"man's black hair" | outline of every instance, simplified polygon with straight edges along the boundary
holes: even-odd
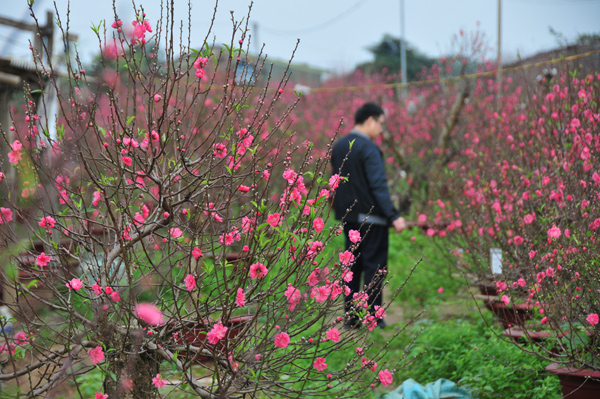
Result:
[[[383,108],[379,105],[373,102],[368,102],[363,105],[355,112],[354,119],[355,125],[360,125],[364,123],[369,117],[374,117],[376,120],[379,116],[384,114]]]

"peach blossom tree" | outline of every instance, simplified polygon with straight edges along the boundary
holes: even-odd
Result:
[[[171,1],[156,23],[139,8],[133,21],[121,21],[116,14],[95,28],[102,53],[95,75],[90,77],[76,55],[66,63],[66,81],[37,52],[32,53],[42,85],[56,89],[59,107],[56,126],[52,126],[44,101],[36,102],[27,88],[23,113],[13,109],[11,125],[0,129],[9,150],[2,165],[0,234],[5,266],[3,286],[5,304],[14,318],[0,317],[7,363],[0,380],[19,384],[29,397],[45,397],[69,380],[78,390],[83,377],[96,369],[104,376],[95,398],[145,398],[181,392],[206,398],[223,398],[257,394],[310,397],[328,395],[355,397],[379,384],[390,385],[397,362],[385,363],[385,348],[373,350],[369,332],[375,327],[375,318],[364,310],[365,295],[357,295],[354,311],[364,320],[364,329],[342,329],[349,316],[342,304],[353,256],[334,247],[331,240],[342,230],[329,220],[327,198],[335,193],[338,178],[327,179],[328,158],[314,157],[314,145],[308,141],[296,146],[287,119],[299,99],[294,97],[279,114],[273,111],[287,89],[286,79],[263,86],[237,83],[238,65],[246,56],[250,40],[247,24],[232,20],[234,33],[226,45],[205,42],[195,50],[189,41],[177,47]],[[328,360],[335,351],[348,354],[342,365]],[[20,331],[13,336],[7,330],[9,322]],[[255,68],[270,68],[262,57]]]

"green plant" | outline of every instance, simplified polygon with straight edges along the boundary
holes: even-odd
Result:
[[[421,333],[408,353],[409,358],[415,359],[397,373],[397,382],[412,378],[423,384],[429,383],[441,378],[449,379],[470,390],[475,398],[483,399],[500,397],[542,399],[561,398],[558,378],[546,375],[543,370],[547,362],[523,352],[501,336],[498,328],[490,329],[489,325],[493,323],[492,316],[484,312],[484,319],[478,314],[472,314],[459,318],[444,321],[428,319],[423,319],[410,328],[404,339],[405,344],[409,344],[411,335],[420,330]]]
[[[464,285],[462,279],[456,277],[451,253],[440,246],[416,228],[414,228],[392,236],[390,240],[390,251],[388,268],[390,276],[389,287],[392,291],[396,291],[410,276],[410,280],[402,291],[398,295],[397,299],[403,302],[407,309],[437,303],[453,296],[462,289]]]

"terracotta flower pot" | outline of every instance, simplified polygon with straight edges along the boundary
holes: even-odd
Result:
[[[192,346],[207,350],[212,353],[225,351],[225,339],[220,340],[215,346],[206,341],[207,333],[207,323],[210,327],[211,323],[196,322],[198,323],[190,323],[185,326],[180,325],[175,325],[172,333],[177,334],[173,341],[177,345],[188,344]],[[233,341],[251,320],[251,316],[242,316],[229,319],[224,325],[228,329],[226,335],[226,340]],[[212,358],[204,355],[198,355],[195,359],[194,364],[200,364],[212,360]],[[193,358],[195,354],[182,351],[179,355],[183,358]]]
[[[600,398],[600,371],[596,371],[588,369],[578,369],[563,367],[560,365],[553,363],[546,367],[546,370],[558,376],[561,383],[561,388],[563,396],[570,399],[596,399]]]
[[[523,303],[505,305],[504,303],[495,301],[487,301],[485,304],[486,308],[492,311],[505,329],[514,326],[522,326],[528,320],[532,319],[533,315],[532,305]]]
[[[494,282],[482,280],[478,280],[474,281],[474,283],[477,287],[482,295],[493,296],[497,296],[498,292]]]
[[[514,326],[504,330],[502,334],[505,336],[510,337],[514,341],[521,344],[525,344],[529,342],[541,343],[553,336],[551,332],[547,331],[537,331],[530,329],[526,329],[521,326]]]

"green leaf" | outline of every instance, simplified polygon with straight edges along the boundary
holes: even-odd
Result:
[[[28,283],[27,288],[30,289],[32,287],[38,288],[38,282],[40,281],[36,280],[32,280],[32,281]]]
[[[204,269],[206,273],[211,273],[213,271],[214,267],[215,266],[211,263],[213,262],[206,262],[204,265]]]
[[[208,58],[212,55],[212,51],[208,43],[206,42],[205,42],[202,48],[202,55],[207,58]]]
[[[103,22],[103,20],[101,20],[96,27],[92,22],[92,26],[91,28],[96,35],[99,36],[100,34],[100,28]]]
[[[18,275],[18,269],[11,263],[9,263],[5,265],[5,275],[7,279],[11,281],[15,281]]]
[[[137,119],[136,118],[135,116],[129,116],[126,121],[126,126],[129,126],[133,120]]]
[[[65,128],[64,123],[63,125],[57,126],[57,135],[58,141],[62,141],[65,133]]]

